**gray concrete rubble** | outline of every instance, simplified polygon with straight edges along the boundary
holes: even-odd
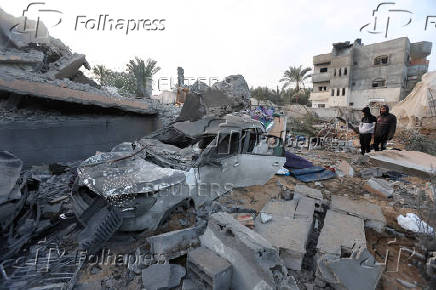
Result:
[[[302,197],[298,200],[284,201],[271,201],[267,203],[260,213],[269,213],[272,217],[271,221],[264,223],[260,220],[260,215],[258,215],[255,221],[255,230],[266,239],[275,247],[279,249],[280,257],[284,262],[288,269],[297,270],[301,270],[302,263],[306,250],[307,242],[312,229],[314,208],[315,202],[310,198]]]
[[[208,226],[203,236],[200,237],[202,246],[206,247],[231,263],[233,268],[232,279],[232,289],[276,289],[282,287],[287,287],[291,289],[298,289],[293,278],[288,276],[288,272],[282,261],[279,257],[279,252],[272,244],[259,234],[242,225],[236,220],[226,213],[215,213],[210,216]]]
[[[221,117],[229,113],[249,108],[250,102],[250,94],[248,85],[242,75],[237,75],[226,77],[224,81],[216,83],[211,87],[206,87],[200,83],[196,83],[191,92],[187,96],[183,107],[177,121],[181,122],[186,121],[196,121],[206,117]]]
[[[319,201],[323,201],[323,195],[321,191],[322,190],[315,189],[303,184],[297,184],[295,187],[295,194],[296,194],[309,197]]]
[[[373,193],[385,198],[389,198],[393,196],[394,190],[391,184],[386,180],[378,178],[370,178],[366,183],[363,188]]]
[[[48,34],[48,30],[46,26],[41,22],[37,22],[29,19],[25,21],[26,16],[15,17],[7,13],[2,9],[0,9],[0,39],[4,40],[1,42],[1,46],[16,48],[22,48],[27,46],[32,43],[37,43],[41,44],[49,42]]]
[[[16,200],[21,198],[21,194],[20,189],[17,183],[23,165],[22,161],[12,154],[6,151],[0,151],[0,204],[4,203],[11,200]]]
[[[395,151],[387,151],[373,152],[369,154],[370,158],[379,166],[380,166],[407,174],[425,177],[431,176],[435,172],[436,164],[436,157],[422,152],[416,151]]]
[[[199,289],[206,289],[221,290],[231,289],[232,275],[232,265],[227,261],[205,247],[199,247],[188,253],[186,266],[187,270],[187,277],[189,277]]]
[[[342,176],[346,176],[353,177],[354,175],[354,170],[352,166],[347,162],[343,160],[339,162],[339,163],[336,167],[337,171],[336,172],[340,177]],[[338,171],[339,169],[339,173]]]
[[[364,200],[352,200],[347,197],[341,196],[332,196],[331,201],[331,210],[342,213],[352,215],[364,220],[365,226],[376,230],[380,232],[383,231],[386,224],[386,220],[382,212],[381,208],[377,205]]]
[[[356,245],[349,258],[343,258],[332,255],[325,255],[320,259],[318,261],[318,268],[317,275],[336,289],[357,289],[361,290],[372,289],[376,289],[379,280],[384,270],[384,265],[376,262],[374,258],[369,252],[365,246],[360,246]]]
[[[89,70],[91,69],[89,65],[86,60],[86,56],[83,54],[74,54],[68,57],[63,57],[54,63],[50,63],[50,73],[53,78],[62,79],[67,78],[69,79],[74,77],[82,66]]]
[[[319,254],[328,254],[340,257],[343,251],[350,253],[355,245],[359,245],[366,246],[366,243],[364,227],[364,221],[357,217],[333,211],[334,210],[328,210],[324,222],[324,226],[318,240],[317,249]]]
[[[205,222],[199,226],[173,231],[159,235],[151,236],[146,239],[150,246],[150,251],[153,255],[158,256],[165,257],[166,260],[177,258],[187,253],[189,249],[194,248],[199,246],[200,244],[199,236],[203,233],[205,226]]]
[[[388,170],[384,168],[377,167],[374,167],[370,168],[365,168],[360,170],[359,173],[361,177],[365,179],[369,179],[373,177],[375,178],[380,177],[382,177],[384,173],[386,173]]]
[[[186,274],[185,268],[179,265],[175,264],[153,264],[147,268],[142,271],[142,283],[144,288],[148,290],[153,290],[168,289],[176,287],[180,285],[182,279]]]

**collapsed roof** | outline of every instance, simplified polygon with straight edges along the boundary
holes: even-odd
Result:
[[[107,90],[102,89],[92,80],[86,77],[80,69],[83,67],[89,70],[90,66],[86,60],[85,55],[72,53],[70,49],[59,40],[50,36],[46,27],[41,21],[37,23],[24,17],[15,17],[8,14],[0,8],[0,90],[20,95],[30,95],[36,97],[86,105],[96,105],[101,107],[118,109],[124,111],[150,115],[158,112],[146,103],[137,100],[122,98],[115,96]],[[26,20],[26,29],[22,26]]]

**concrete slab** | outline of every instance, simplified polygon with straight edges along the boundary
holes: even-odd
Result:
[[[385,198],[389,198],[393,196],[393,192],[394,192],[393,188],[387,180],[376,178],[370,178],[366,183],[363,188],[368,191],[378,195],[381,197]]]
[[[312,224],[312,219],[292,219],[288,217],[283,217],[273,216],[273,220],[263,225],[258,218],[255,222],[255,231],[257,232],[269,241],[273,246],[278,248],[280,253],[280,258],[282,258],[287,268],[294,270],[301,270],[302,261],[306,252],[306,247],[309,235],[310,235]]]
[[[366,247],[356,247],[349,258],[334,258],[327,256],[322,261],[323,264],[321,273],[326,274],[329,270],[329,276],[320,278],[327,278],[328,282],[333,285],[337,289],[354,289],[359,290],[376,289],[379,280],[384,269],[384,265],[380,264],[377,264],[374,258],[369,252]]]
[[[148,237],[146,240],[150,245],[150,250],[152,254],[160,256],[164,256],[167,260],[176,258],[181,256],[187,253],[189,248],[199,246],[200,244],[199,236],[202,234],[202,228],[198,227],[192,227],[194,228],[189,228],[170,232],[155,236]]]
[[[364,222],[362,219],[349,215],[333,211],[334,210],[328,210],[324,222],[324,226],[319,237],[317,248],[319,254],[331,254],[340,257],[343,250],[350,252],[356,244],[366,246],[366,241],[364,229]]]
[[[147,268],[142,271],[142,282],[145,289],[150,290],[170,289],[171,288],[176,287],[180,284],[181,280],[186,274],[186,270],[182,266],[175,264],[153,264]]]
[[[258,233],[242,225],[228,214],[220,212],[211,215],[204,235],[200,237],[201,244],[214,252],[231,263],[233,268],[232,281],[232,289],[275,289],[284,286],[290,287],[297,289],[295,283],[292,286],[287,278],[287,270],[279,256],[278,250],[268,241]]]
[[[393,170],[400,171],[407,174],[427,177],[432,175],[435,171],[436,165],[436,157],[422,152],[416,151],[380,151],[378,152],[373,152],[369,154],[370,158],[382,166]]]
[[[313,216],[315,206],[315,202],[312,198],[302,197],[298,200],[275,202],[271,201],[267,203],[261,212],[266,212],[272,215],[272,220],[266,223],[262,223],[260,214],[255,221],[255,230],[270,242],[279,249],[280,255],[288,269],[297,270],[301,270],[302,261],[306,252],[306,246],[312,228]]]
[[[316,189],[310,188],[309,186],[302,184],[297,184],[295,187],[295,194],[297,194],[315,199],[321,201],[323,200],[323,196],[321,191]]]
[[[293,200],[289,201],[269,201],[264,207],[261,212],[267,213],[273,215],[273,217],[276,216],[292,218],[294,218],[295,211],[297,206],[297,201]]]
[[[200,247],[189,252],[187,259],[187,271],[188,277],[202,289],[206,289],[221,290],[230,289],[232,277],[232,265],[226,260],[220,257],[206,247]]]
[[[364,220],[365,222],[365,226],[372,228],[378,231],[382,231],[386,224],[386,220],[382,212],[381,208],[377,205],[364,200],[352,200],[347,197],[341,196],[332,196],[331,201],[331,210],[338,212],[355,216]]]

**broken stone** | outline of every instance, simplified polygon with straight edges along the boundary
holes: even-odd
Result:
[[[331,254],[340,257],[343,250],[347,251],[351,253],[354,245],[361,245],[366,246],[366,241],[364,229],[364,221],[360,218],[330,210],[328,210],[325,218],[323,227],[318,240],[317,249],[319,254]]]
[[[70,56],[65,56],[55,62],[50,64],[50,73],[52,77],[57,79],[72,78],[78,72],[79,68],[83,65],[89,67],[86,60],[86,56],[82,54],[74,54]]]
[[[376,230],[379,232],[383,231],[386,224],[386,220],[382,212],[381,208],[377,205],[364,200],[352,200],[346,197],[340,196],[332,196],[331,201],[331,210],[338,212],[355,216],[360,218],[365,221],[365,226]]]
[[[382,177],[382,176],[387,170],[383,168],[378,167],[374,167],[372,168],[365,168],[361,170],[360,171],[359,173],[362,179],[368,179],[374,177]]]
[[[142,282],[145,289],[149,290],[153,290],[168,289],[179,286],[182,278],[185,276],[186,272],[185,268],[179,265],[175,264],[153,264],[147,268],[142,271]]]
[[[295,194],[299,194],[300,195],[305,196],[321,201],[323,201],[323,196],[321,191],[317,189],[314,189],[306,185],[302,184],[297,184],[295,187]]]
[[[173,231],[159,235],[149,237],[145,240],[150,244],[150,250],[152,254],[162,256],[166,258],[167,260],[176,258],[186,254],[189,248],[198,246],[200,244],[199,237],[202,233],[205,227],[202,226],[198,226],[196,227]]]
[[[274,248],[272,244],[256,232],[242,225],[226,213],[215,213],[210,216],[209,222],[204,235],[200,237],[201,244],[214,252],[231,263],[233,268],[232,281],[232,289],[273,289],[284,285],[298,289],[293,281],[287,277],[287,270],[282,263],[278,251]]]
[[[375,162],[386,168],[404,173],[410,175],[415,175],[424,177],[428,177],[434,174],[436,166],[436,157],[422,152],[416,151],[400,151],[393,150],[389,151],[385,151],[373,152],[369,154],[370,158]]]
[[[319,260],[323,265],[318,264],[318,274],[321,275],[321,279],[326,278],[329,283],[333,285],[337,289],[356,289],[360,290],[371,289],[376,289],[379,280],[384,269],[384,265],[380,264],[377,264],[374,258],[369,252],[365,246],[356,246],[351,254],[350,258],[342,258],[326,255],[326,259]]]
[[[189,252],[187,259],[187,276],[197,284],[200,289],[212,289],[216,290],[223,289],[230,289],[232,278],[232,265],[226,260],[220,257],[210,250],[204,247],[200,247]]]
[[[306,247],[312,226],[312,220],[314,209],[314,200],[309,198],[301,198],[298,202],[294,201],[284,202],[268,202],[262,210],[262,212],[267,212],[271,214],[272,218],[270,222],[265,224],[261,222],[261,217],[258,217],[255,222],[255,230],[279,249],[280,255],[288,269],[297,270],[301,270],[302,261],[306,252]]]
[[[385,198],[389,198],[393,196],[394,189],[392,187],[389,183],[389,182],[383,179],[374,178],[370,178],[366,183],[363,188],[366,190]]]

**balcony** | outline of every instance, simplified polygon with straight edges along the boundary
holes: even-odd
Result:
[[[330,76],[329,72],[325,72],[323,73],[316,73],[312,75],[312,81],[313,83],[328,82],[330,81]]]

